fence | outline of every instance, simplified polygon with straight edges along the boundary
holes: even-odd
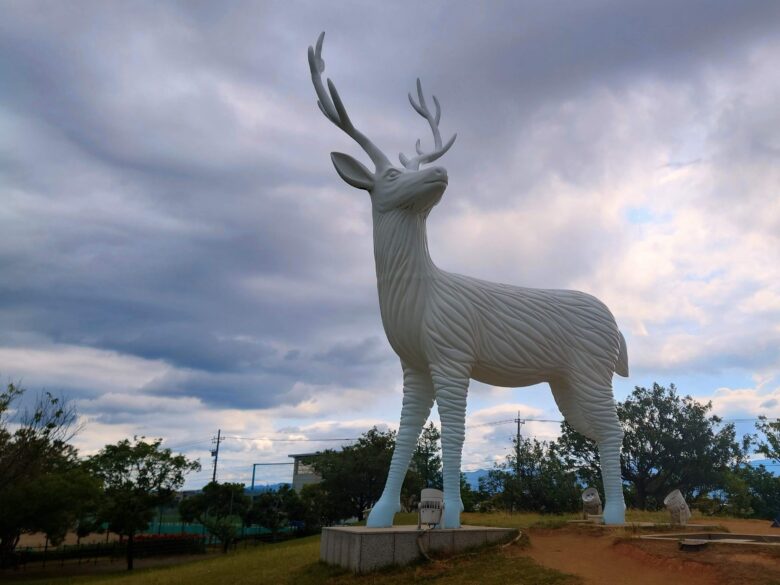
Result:
[[[23,569],[34,566],[38,567],[92,564],[96,565],[100,561],[112,563],[125,561],[127,549],[127,540],[118,540],[110,542],[53,546],[48,545],[18,547],[10,558],[0,559],[0,569]],[[139,559],[160,556],[170,556],[200,554],[206,553],[209,548],[214,549],[222,548],[219,539],[207,533],[201,524],[170,523],[152,523],[146,533],[137,535],[134,540],[134,558]],[[257,526],[250,526],[238,531],[236,540],[231,545],[231,549],[245,548],[258,544],[276,542],[300,536],[300,529],[296,526],[288,526],[274,534],[265,528]]]
[[[127,550],[127,541],[116,541],[112,542],[54,546],[18,547],[8,562],[12,568],[23,569],[30,565],[45,567],[49,565],[82,564],[96,564],[102,559],[112,562],[118,561],[124,562]],[[206,552],[206,539],[199,535],[139,535],[134,539],[133,554],[134,558],[144,558],[162,556],[201,554]]]
[[[189,534],[194,535],[209,536],[205,526],[199,523],[189,523],[165,521],[162,522],[152,521],[146,531],[146,534],[168,535],[172,535],[176,534],[185,535]],[[270,534],[269,530],[263,527],[255,525],[240,527],[236,525],[237,531],[239,537],[261,536],[262,535]]]
[[[134,557],[138,559],[157,556],[173,556],[205,553],[208,547],[221,547],[220,539],[208,533],[205,526],[199,523],[186,523],[165,518],[161,513],[160,520],[151,522],[145,532],[136,536],[134,540]],[[14,568],[23,569],[29,566],[43,567],[70,564],[96,564],[101,560],[110,562],[123,561],[126,555],[126,541],[122,540],[109,542],[106,533],[106,541],[97,543],[53,546],[47,545],[18,547],[9,558],[0,559],[0,569]],[[246,547],[256,544],[285,540],[301,535],[302,526],[292,523],[274,534],[269,530],[258,525],[246,526],[236,525],[236,541],[231,544],[231,548]],[[102,531],[106,529],[104,524]]]

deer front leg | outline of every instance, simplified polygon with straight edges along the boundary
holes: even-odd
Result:
[[[371,510],[367,522],[367,527],[392,527],[394,515],[400,510],[400,493],[410,462],[413,451],[416,447],[419,436],[432,408],[434,397],[433,387],[430,376],[427,372],[421,372],[404,366],[404,387],[402,413],[388,477],[381,497]]]
[[[435,391],[435,395],[442,427],[441,431],[444,495],[444,512],[442,524],[444,528],[460,528],[460,514],[463,507],[460,494],[460,475],[463,443],[465,438],[465,417],[469,378],[461,375],[455,375],[449,372],[438,372],[434,370],[432,375]]]

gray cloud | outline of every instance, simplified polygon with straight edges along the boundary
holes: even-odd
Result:
[[[613,102],[658,80],[687,92],[691,101],[712,99],[702,87],[709,70],[735,70],[776,32],[780,8],[774,2],[589,2],[473,4],[444,2],[387,4],[257,3],[6,3],[0,30],[0,74],[3,78],[0,163],[3,198],[0,297],[0,340],[9,346],[49,342],[96,348],[168,363],[175,370],[143,386],[149,395],[191,397],[224,407],[265,408],[307,400],[314,385],[370,386],[395,384],[399,371],[381,332],[373,276],[369,205],[365,195],[342,186],[329,164],[328,151],[357,149],[318,114],[304,55],[321,28],[328,31],[324,58],[354,117],[390,154],[409,149],[418,135],[427,140],[425,124],[409,108],[404,96],[418,74],[442,99],[444,132],[459,131],[459,140],[447,159],[453,184],[431,220],[433,236],[453,236],[441,226],[464,216],[464,207],[531,212],[540,206],[541,193],[554,179],[574,188],[603,189],[612,179],[605,161],[618,143],[628,154],[633,137],[622,137]],[[537,247],[493,264],[471,260],[473,271],[507,275],[510,260],[531,282],[560,287],[592,273],[626,238],[609,230],[595,209],[589,224],[573,216],[546,231]],[[759,120],[723,119],[717,140],[775,161],[775,144]],[[672,112],[646,136],[659,142],[673,139],[680,119]],[[432,249],[458,269],[462,250],[432,237]],[[507,235],[540,240],[536,223]],[[733,363],[749,368],[757,362],[736,356]],[[720,156],[733,161],[734,151],[724,147]],[[577,101],[596,105],[578,110]]]

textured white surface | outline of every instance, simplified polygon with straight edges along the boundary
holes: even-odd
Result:
[[[432,261],[427,248],[426,219],[431,209],[439,202],[447,186],[447,171],[441,167],[418,168],[437,159],[453,144],[455,136],[443,145],[438,128],[441,111],[435,96],[436,114],[430,114],[418,80],[418,103],[409,95],[413,107],[429,122],[434,135],[434,151],[423,153],[418,140],[416,158],[400,157],[404,167],[394,167],[380,149],[352,125],[334,84],[329,80],[327,93],[320,78],[325,63],[320,56],[324,32],[315,48],[309,47],[310,67],[321,110],[330,121],[354,138],[371,158],[376,168],[373,172],[347,154],[330,154],[339,175],[349,184],[371,193],[376,270],[381,316],[389,342],[401,360],[404,377],[403,405],[396,445],[384,493],[371,511],[367,527],[391,526],[394,514],[400,510],[400,491],[417,439],[436,401],[442,425],[443,474],[445,503],[443,527],[460,527],[460,472],[469,379],[497,386],[516,387],[548,382],[564,418],[579,432],[598,442],[606,496],[605,523],[618,524],[625,521],[619,458],[622,435],[612,394],[612,374],[629,375],[625,342],[608,308],[594,297],[581,292],[565,290],[543,290],[492,283],[440,270]]]

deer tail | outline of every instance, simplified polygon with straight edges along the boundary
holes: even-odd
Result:
[[[627,347],[625,339],[622,333],[619,331],[619,354],[617,362],[615,366],[615,373],[623,377],[629,377],[629,367],[628,362]]]

